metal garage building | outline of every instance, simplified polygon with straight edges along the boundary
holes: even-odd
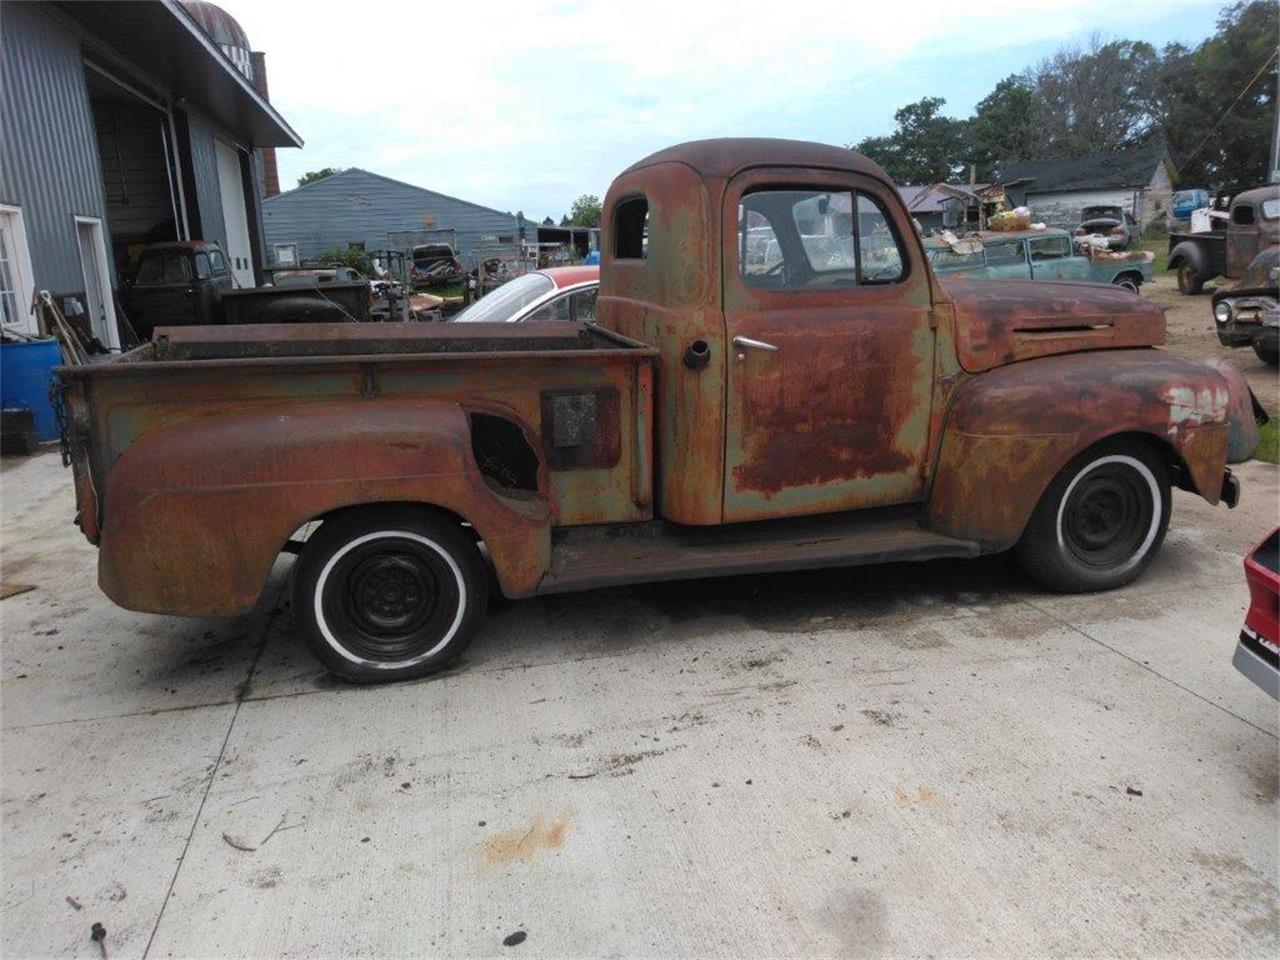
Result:
[[[251,53],[243,33],[231,18],[211,4],[158,0],[119,2],[6,2],[0,12],[0,78],[5,96],[0,119],[0,295],[4,324],[34,333],[29,307],[34,290],[48,289],[70,315],[86,315],[97,338],[112,348],[120,344],[114,293],[138,251],[148,243],[176,239],[213,239],[223,246],[239,283],[250,286],[261,279],[263,246],[260,209],[264,191],[264,147],[301,145],[302,141],[267,101],[262,57]]]
[[[472,255],[477,246],[510,245],[537,241],[537,225],[519,217],[356,168],[352,168],[273,197],[265,201],[263,223],[271,263],[295,264],[324,252],[354,246],[368,251],[409,249],[416,244],[438,241],[450,242],[466,267],[473,266]]]

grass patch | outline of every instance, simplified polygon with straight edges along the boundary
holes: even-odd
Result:
[[[1152,264],[1152,268],[1155,275],[1161,275],[1167,271],[1168,249],[1168,241],[1166,237],[1152,238],[1140,240],[1139,249],[1150,251],[1154,254],[1154,260]]]
[[[1259,429],[1259,442],[1254,454],[1255,459],[1274,464],[1280,464],[1280,424],[1275,417]]]

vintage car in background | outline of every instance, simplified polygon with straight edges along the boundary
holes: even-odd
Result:
[[[461,282],[466,278],[466,269],[456,254],[452,245],[446,242],[436,242],[415,246],[410,254],[409,278],[413,283],[425,286],[440,285]]]
[[[1215,293],[1211,300],[1218,340],[1227,347],[1252,347],[1259,359],[1272,366],[1280,365],[1280,247],[1272,246],[1256,256],[1240,278],[1233,284]]]
[[[1116,205],[1084,207],[1082,211],[1082,222],[1074,231],[1074,236],[1079,237],[1096,234],[1105,237],[1108,249],[1116,251],[1128,250],[1140,232],[1137,222],[1131,213]]]
[[[1280,527],[1255,547],[1244,559],[1244,569],[1250,592],[1250,604],[1233,659],[1233,665],[1250,680],[1265,691],[1274,699],[1280,699],[1280,585]]]
[[[1094,249],[1087,255],[1078,252],[1074,239],[1065,229],[1047,229],[1010,232],[987,231],[963,235],[957,243],[938,236],[926,238],[924,244],[930,264],[940,275],[1002,279],[1075,280],[1111,284],[1137,292],[1141,285],[1152,278],[1151,256],[1142,252],[1114,254]]]
[[[475,302],[453,318],[453,323],[498,322],[517,322],[551,320],[590,322],[595,321],[595,309],[600,273],[598,266],[574,266],[536,270],[509,281]]]
[[[1243,192],[1232,198],[1224,227],[1196,233],[1173,232],[1169,236],[1168,270],[1175,270],[1179,289],[1184,294],[1199,294],[1205,282],[1219,276],[1234,279],[1241,278],[1251,262],[1261,252],[1280,243],[1280,186],[1272,185]]]

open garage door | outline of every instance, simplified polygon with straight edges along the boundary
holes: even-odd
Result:
[[[219,184],[226,236],[226,255],[238,286],[242,288],[253,287],[255,283],[243,181],[243,173],[240,151],[216,139],[215,143]]]
[[[181,200],[178,196],[170,138],[170,119],[168,113],[123,82],[86,63],[86,76],[98,145],[107,214],[108,242],[117,278],[131,276],[141,250],[149,244],[181,239]]]

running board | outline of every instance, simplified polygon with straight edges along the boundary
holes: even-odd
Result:
[[[560,593],[614,585],[904,561],[976,557],[983,551],[977,543],[942,536],[920,528],[915,510],[890,509],[712,527],[684,527],[660,522],[602,527],[561,528],[553,533],[551,567],[537,588],[538,594]]]

